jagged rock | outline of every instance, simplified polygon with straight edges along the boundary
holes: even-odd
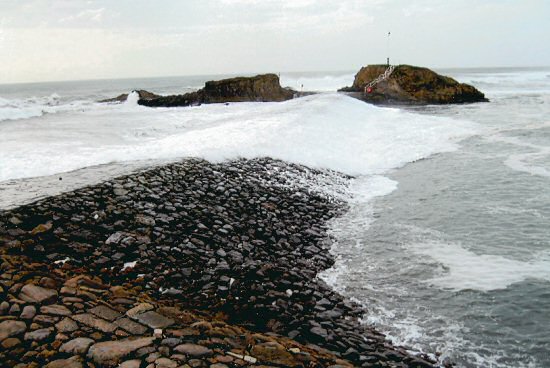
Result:
[[[10,337],[19,335],[25,332],[27,328],[25,323],[21,321],[9,320],[0,323],[0,341]]]
[[[128,339],[123,340],[111,341],[97,343],[91,346],[88,352],[87,356],[92,359],[97,363],[109,366],[114,366],[123,358],[132,352],[144,347],[151,345],[155,339],[152,337],[145,337],[132,340]]]
[[[38,286],[32,284],[28,284],[23,287],[19,295],[19,299],[27,302],[34,303],[46,303],[53,302],[57,297],[57,291],[52,289],[48,289]]]
[[[175,106],[185,106],[196,105],[205,103],[252,102],[283,101],[292,99],[294,95],[294,91],[280,87],[279,78],[276,74],[265,74],[252,77],[240,77],[206,82],[204,88],[196,92],[179,95],[166,96],[149,99],[140,99],[138,103],[145,106],[156,107],[164,106],[168,107]]]
[[[352,96],[371,103],[380,104],[444,104],[461,103],[484,102],[488,101],[482,93],[472,86],[458,82],[452,78],[440,75],[429,69],[407,65],[398,65],[388,79],[375,85],[370,93],[365,93],[364,89],[367,84],[375,79],[386,71],[387,65],[370,65],[360,69],[356,76],[352,86],[343,88],[339,91],[348,92]]]

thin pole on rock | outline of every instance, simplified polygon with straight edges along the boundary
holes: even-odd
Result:
[[[388,68],[390,64],[390,37],[391,33],[392,32],[388,31],[387,36],[387,64]]]

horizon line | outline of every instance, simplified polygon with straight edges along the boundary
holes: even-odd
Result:
[[[144,79],[169,78],[194,77],[234,76],[247,75],[276,74],[279,76],[283,74],[312,73],[357,73],[358,71],[339,69],[341,70],[320,70],[300,71],[268,72],[233,72],[227,73],[197,74],[163,75],[139,77],[135,76],[131,77],[106,77],[77,79],[47,80],[16,82],[0,82],[0,86],[13,85],[35,84],[56,83],[85,82],[119,80]],[[428,69],[439,70],[482,70],[495,69],[499,70],[514,69],[541,69],[550,68],[550,66],[538,65],[540,66],[486,66],[464,67],[431,67]],[[401,63],[395,65],[413,65],[411,64]],[[378,65],[376,64],[366,64],[369,65]]]

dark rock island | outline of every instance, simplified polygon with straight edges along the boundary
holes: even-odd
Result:
[[[281,87],[278,76],[274,74],[265,74],[252,77],[238,77],[216,81],[210,81],[206,82],[204,88],[197,91],[179,95],[162,96],[143,90],[136,90],[139,96],[138,104],[151,107],[165,107],[188,106],[212,103],[243,102],[277,102],[291,99],[295,96],[296,92],[290,89]],[[100,101],[101,102],[121,102],[126,101],[128,94],[122,94],[117,97]]]
[[[429,69],[407,65],[398,65],[388,77],[368,89],[369,84],[387,71],[387,65],[371,65],[361,68],[355,77],[353,85],[339,90],[341,92],[348,92],[350,96],[375,104],[442,104],[488,102],[484,94],[472,86],[458,82],[452,78],[440,75]]]

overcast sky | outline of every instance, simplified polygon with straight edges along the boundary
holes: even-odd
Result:
[[[389,52],[392,62],[434,67],[521,66],[550,66],[550,0],[226,0],[57,0],[0,0],[0,83],[86,79],[259,72],[356,70],[362,65],[384,62],[388,51],[388,31],[390,31]]]

